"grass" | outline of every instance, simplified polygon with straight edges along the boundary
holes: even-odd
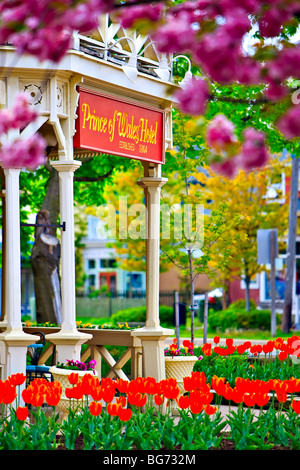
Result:
[[[229,337],[234,339],[257,340],[271,340],[275,338],[272,336],[270,331],[257,329],[253,330],[237,330],[233,329],[224,334],[225,333],[219,333],[215,331],[211,331],[208,327],[207,335],[207,339],[212,339],[216,335],[223,337]],[[186,320],[186,325],[180,327],[180,337],[184,338],[185,337],[189,338],[191,334],[191,321],[190,317]],[[198,318],[195,318],[194,329],[194,338],[203,338],[203,325]],[[281,325],[277,325],[276,337],[280,337],[285,338],[290,337],[293,333],[286,334],[281,331]],[[297,334],[297,332],[294,333]]]
[[[251,330],[245,330],[241,331],[233,330],[228,331],[226,334],[220,334],[215,331],[210,331],[208,328],[207,337],[208,339],[212,339],[216,335],[224,337],[229,337],[234,339],[257,340],[270,340],[275,338],[271,336],[271,331],[259,330],[261,329]],[[109,323],[109,318],[82,317],[78,317],[77,320],[79,321],[81,320],[85,323],[89,323],[97,325],[105,323]],[[180,326],[180,338],[190,338],[191,334],[191,318],[187,317],[185,326]],[[194,338],[203,338],[203,325],[198,318],[195,318],[194,331]],[[285,338],[291,336],[292,333],[288,334],[284,334],[281,330],[281,326],[278,325],[276,337],[281,337]],[[174,329],[174,335],[176,335],[176,329],[174,325],[168,325],[168,328]]]

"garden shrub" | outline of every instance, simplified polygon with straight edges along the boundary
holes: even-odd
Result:
[[[145,305],[140,307],[132,308],[121,310],[113,314],[109,319],[110,323],[116,324],[122,322],[128,322],[126,323],[135,322],[140,323],[145,322],[146,318],[146,309]]]
[[[133,323],[142,323],[146,321],[146,306],[139,306],[141,307],[136,307],[122,310],[117,312],[110,317],[109,321],[114,324],[122,322]],[[160,320],[161,324],[166,324],[171,325],[173,321],[173,307],[164,306],[160,304],[159,309]]]
[[[239,309],[246,309],[246,303],[245,299],[239,299],[239,300],[232,302],[228,308],[228,309],[232,310]],[[249,303],[250,307],[250,310],[252,310],[256,309],[256,304],[254,300],[252,299],[251,298]]]
[[[165,305],[160,305],[159,307],[159,311],[160,321],[162,324],[173,325],[173,319],[174,311],[173,307],[163,306]]]
[[[213,302],[209,302],[209,309],[211,309],[213,311],[219,311],[223,309],[222,300],[221,298],[214,298],[214,300]],[[198,317],[201,323],[202,322],[203,324],[204,320],[204,313],[205,301],[203,300],[202,299],[199,303]]]
[[[236,309],[228,308],[228,309],[221,311],[216,312],[212,310],[209,310],[208,319],[208,325],[212,331],[217,331],[224,332],[231,329],[240,329],[245,330],[254,329],[269,330],[271,322],[271,310],[265,310],[251,309],[249,312],[244,309]]]

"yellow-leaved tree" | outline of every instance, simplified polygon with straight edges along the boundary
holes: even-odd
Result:
[[[200,173],[199,178],[203,186],[203,190],[212,209],[222,201],[226,201],[231,218],[239,217],[239,222],[236,226],[229,229],[234,231],[230,236],[234,241],[234,257],[229,257],[227,263],[219,263],[224,256],[223,238],[219,239],[215,245],[211,265],[219,267],[218,281],[228,293],[229,282],[236,276],[244,280],[246,289],[246,309],[249,310],[250,296],[250,280],[265,267],[257,263],[257,229],[277,229],[279,242],[285,239],[288,228],[288,205],[278,185],[284,173],[286,176],[290,170],[285,161],[274,155],[268,165],[262,169],[250,172],[240,171],[234,179],[227,179],[207,169],[207,173]],[[272,190],[275,186],[277,191]]]

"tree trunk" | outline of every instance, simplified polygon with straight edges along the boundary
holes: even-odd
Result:
[[[250,278],[247,274],[244,279],[245,284],[246,300],[246,311],[249,312],[250,310]]]
[[[60,244],[54,245],[45,244],[40,235],[44,232],[48,235],[56,236],[56,227],[50,227],[45,229],[41,227],[36,227],[35,234],[35,242],[32,250],[30,262],[31,262],[34,279],[34,285],[36,305],[36,318],[38,323],[50,322],[51,323],[61,323],[61,310],[60,308],[61,302],[59,270],[60,254]],[[57,170],[49,166],[50,175],[46,195],[41,209],[37,215],[36,224],[56,225],[58,220],[59,210],[59,183]]]
[[[195,305],[194,298],[194,293],[195,295],[194,288],[194,279],[193,266],[192,253],[190,249],[188,249],[189,265],[190,288],[191,308],[191,342],[194,343],[194,320],[195,314],[194,303]]]
[[[225,279],[223,285],[223,289],[222,304],[222,308],[225,310],[229,307],[230,303],[230,297],[229,292],[230,284],[229,280]]]
[[[282,331],[285,333],[289,333],[292,323],[292,307],[294,283],[295,255],[296,242],[297,220],[298,190],[298,183],[299,161],[297,158],[293,158],[292,161],[291,186],[290,193],[289,220],[288,242],[287,251],[287,263],[285,285],[285,291],[284,308],[282,318]]]

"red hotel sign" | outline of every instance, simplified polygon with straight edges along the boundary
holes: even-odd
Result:
[[[159,163],[164,163],[164,111],[148,107],[102,94],[79,87],[79,100],[77,112],[78,117],[76,121],[76,131],[73,143],[75,148],[88,149],[104,153],[122,156],[135,159]]]

